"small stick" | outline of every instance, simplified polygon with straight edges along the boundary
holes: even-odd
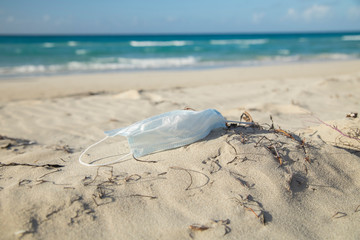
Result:
[[[211,227],[209,227],[202,225],[196,224],[192,224],[194,225],[190,225],[189,228],[190,229],[194,231],[202,231],[207,230]]]
[[[94,202],[96,205],[96,206],[100,206],[95,199],[95,196],[92,196],[92,198]]]
[[[42,179],[37,179],[39,180],[35,180],[38,182],[34,185],[39,185],[40,184],[50,182],[48,183],[56,184],[52,181],[50,181]]]
[[[304,164],[304,169],[306,173],[307,175],[308,173],[308,169],[306,165],[304,163],[303,166]]]
[[[236,155],[233,159],[234,160],[232,160],[226,163],[229,164],[230,164],[236,161],[238,158]]]
[[[330,218],[341,218],[347,216],[347,214],[342,212],[337,212]]]
[[[276,148],[276,146],[273,146],[274,149],[276,153],[276,156],[279,161],[280,165],[282,165],[283,161],[282,163],[282,159],[279,154]]]
[[[259,217],[252,208],[248,207],[243,207],[248,210],[250,210],[258,219]]]
[[[323,121],[317,117],[315,117],[317,120],[326,126],[336,131],[342,135],[342,136],[352,139],[359,141],[360,141],[360,138],[358,137],[353,137],[349,135],[346,134],[339,129],[335,126],[333,126]]]
[[[157,197],[156,196],[152,196],[139,194],[133,194],[129,196],[132,197],[146,197],[152,199],[157,199]]]
[[[281,129],[275,129],[275,132],[279,133],[292,139],[295,140],[295,139],[292,135]]]
[[[231,171],[229,172],[231,176],[235,178],[236,180],[240,182],[240,183],[243,187],[250,188],[250,187],[247,182],[241,179],[240,176],[245,177],[237,173]]]
[[[359,212],[360,210],[360,206],[359,204],[355,210],[355,212]]]
[[[111,171],[111,175],[110,179],[111,178],[113,173],[112,174],[113,168],[112,166],[101,166],[97,168],[97,172],[95,177],[92,181],[82,184],[85,186],[92,184],[94,181],[95,183],[95,181],[99,175],[99,172],[100,168],[109,168],[109,167],[111,168],[110,173]],[[84,180],[88,179],[87,178],[86,176]]]
[[[32,181],[31,180],[25,179],[20,181],[19,181],[18,185],[21,186],[27,184],[28,184]]]
[[[257,147],[257,146],[264,138],[268,139],[264,136],[262,136],[259,141],[255,144],[255,147]]]
[[[47,175],[57,172],[62,171],[62,169],[57,169],[57,170],[47,173],[39,177],[38,179],[40,179]]]
[[[127,182],[128,182],[132,180],[135,181],[137,181],[141,179],[141,176],[137,174],[133,174],[129,176],[124,179],[126,183]],[[134,177],[136,178],[133,178]]]
[[[281,166],[283,163],[282,159],[278,152],[276,148],[276,146],[272,145],[268,146],[267,147],[267,148],[278,160]],[[273,148],[274,152],[272,150]],[[275,154],[274,153],[275,151]]]
[[[39,165],[23,163],[15,163],[13,162],[8,164],[2,163],[0,161],[0,167],[9,166],[22,166],[37,167],[54,168],[59,168],[64,167],[64,165],[54,164],[47,164]]]

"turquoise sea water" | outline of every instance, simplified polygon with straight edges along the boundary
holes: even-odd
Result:
[[[89,36],[0,36],[0,77],[59,74],[87,73],[98,72],[159,69],[193,69],[211,67],[242,66],[317,61],[326,61],[360,59],[360,32],[351,33],[347,33],[259,34],[220,34],[198,35],[117,35],[103,36],[99,35]]]

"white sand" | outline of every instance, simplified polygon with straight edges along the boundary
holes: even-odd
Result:
[[[338,128],[346,134],[359,134],[360,124],[359,118],[353,119],[346,118],[346,114],[360,111],[360,61],[341,62],[175,72],[176,71],[64,76],[0,80],[0,136],[0,161],[3,165],[0,169],[0,239],[221,239],[358,239],[360,219],[360,145],[359,141],[347,138],[317,119]],[[121,127],[157,114],[187,107],[198,110],[213,108],[219,110],[228,120],[236,120],[247,110],[262,129],[246,128],[218,129],[202,140],[187,146],[146,156],[143,162],[129,159],[109,167],[93,168],[80,165],[77,160],[82,150],[104,136],[103,131]],[[92,149],[85,161],[107,157],[101,161],[112,160],[129,151],[126,139],[112,138]],[[276,129],[282,129],[294,136],[295,140],[269,128],[271,114]],[[276,148],[282,163],[274,154]],[[305,142],[304,149],[301,140]]]

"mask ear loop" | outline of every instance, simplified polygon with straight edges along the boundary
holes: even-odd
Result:
[[[131,152],[121,157],[120,158],[113,161],[107,163],[95,164],[91,164],[83,162],[81,159],[86,152],[91,148],[102,142],[106,140],[109,136],[105,136],[104,138],[97,142],[91,145],[84,150],[79,157],[79,163],[81,164],[89,167],[104,166],[112,164],[119,162],[124,159],[125,159],[133,154]]]

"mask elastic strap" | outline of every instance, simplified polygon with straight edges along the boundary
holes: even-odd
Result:
[[[97,142],[91,145],[84,150],[79,157],[79,162],[83,165],[91,167],[98,166],[104,166],[119,162],[120,161],[127,158],[128,157],[133,155],[130,153],[127,154],[123,156],[118,159],[115,160],[107,163],[95,164],[91,164],[83,162],[81,159],[86,152],[91,148],[100,143],[106,140],[109,136],[105,136],[104,138]]]

